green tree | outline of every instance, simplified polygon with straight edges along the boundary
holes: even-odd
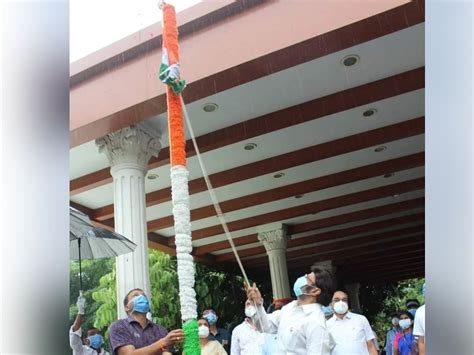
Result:
[[[207,305],[215,308],[219,316],[221,325],[237,322],[243,318],[244,303],[246,298],[243,288],[244,281],[242,277],[214,270],[207,266],[196,263],[196,289],[199,315]],[[149,266],[151,289],[151,302],[153,321],[169,329],[180,327],[181,323],[181,318],[179,302],[179,292],[177,272],[177,258],[156,250],[149,249]],[[108,326],[117,319],[117,307],[115,270],[110,270],[106,275],[102,274],[97,284],[90,292],[92,296],[92,309],[94,313],[93,324],[107,336]]]
[[[396,311],[406,310],[405,304],[407,299],[417,299],[422,305],[424,302],[424,297],[422,294],[422,286],[425,281],[424,277],[417,279],[412,279],[375,286],[366,286],[361,288],[360,295],[361,306],[363,313],[369,320],[378,338],[379,344],[384,344],[386,334],[391,327],[391,314]]]
[[[115,265],[115,258],[111,258],[107,259],[87,260],[82,261],[83,294],[86,299],[86,314],[83,323],[82,328],[87,329],[93,326],[95,318],[95,314],[99,306],[100,305],[93,300],[92,294],[99,285],[99,281],[101,277],[110,273],[111,273]],[[69,310],[70,316],[70,323],[72,324],[77,314],[77,310],[76,303],[80,288],[79,273],[79,263],[75,261],[70,262],[70,306]]]

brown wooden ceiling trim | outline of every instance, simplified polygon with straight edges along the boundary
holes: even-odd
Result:
[[[373,280],[361,280],[361,283],[365,285],[370,285],[374,286],[387,285],[385,284],[401,281],[410,279],[423,278],[425,277],[425,270],[420,270],[416,271],[412,271],[408,273],[403,273],[396,275],[385,276],[372,279]],[[350,281],[347,283],[351,283],[354,281]]]
[[[217,188],[241,181],[306,164],[370,147],[422,134],[424,133],[424,116],[396,124],[369,131],[364,132],[321,144],[266,159],[210,175],[209,178],[214,188]],[[146,203],[148,207],[171,200],[171,188],[168,187],[146,194]],[[112,204],[96,209],[93,214],[93,220],[104,220],[112,217],[114,208]],[[208,190],[204,178],[198,178],[189,182],[189,193],[193,194]],[[152,231],[161,228],[155,220],[147,222],[147,230]]]
[[[402,258],[407,257],[407,258],[418,257],[424,257],[425,253],[423,248],[422,250],[416,249],[418,250],[403,250],[382,254],[384,255],[378,255],[366,257],[362,261],[358,258],[350,257],[343,259],[338,259],[336,266],[344,267],[347,265],[356,265],[362,263],[372,263],[376,264],[382,262],[386,260],[393,260]]]
[[[341,251],[316,253],[308,248],[299,250],[299,255],[288,257],[287,258],[288,269],[296,267],[301,263],[308,263],[311,265],[315,262],[330,260],[335,261],[349,257],[373,256],[381,252],[388,253],[396,253],[406,249],[408,247],[415,248],[412,250],[420,250],[424,249],[424,235],[420,234],[421,235],[402,237],[386,242],[370,245],[370,249],[366,246],[355,247],[348,251],[341,252]],[[268,258],[266,255],[261,257],[241,261],[249,269],[255,268],[268,267]]]
[[[410,215],[372,223],[362,225],[343,229],[340,229],[328,232],[300,238],[288,240],[288,248],[306,245],[310,243],[332,240],[338,238],[348,237],[356,234],[368,232],[375,232],[379,230],[405,224],[416,222],[424,222],[424,213],[420,213],[418,214]]]
[[[387,255],[387,260],[375,259],[377,254],[373,255],[376,251],[371,249],[367,254],[358,254],[358,250],[354,249],[350,250],[350,254],[354,253],[354,257],[351,258],[351,262],[341,265],[339,263],[342,259],[340,254],[329,260],[331,260],[338,270],[352,267],[352,265],[356,266],[364,264],[371,265],[376,265],[388,262],[393,262],[402,258],[424,258],[424,243],[420,241],[413,243],[413,241],[406,239],[401,246],[383,251],[383,254]],[[289,267],[291,271],[301,266],[307,268],[311,267],[315,261],[313,255],[309,255],[298,259],[292,260]],[[412,251],[411,253],[407,252],[407,248],[406,244],[408,242]],[[363,250],[362,246],[359,251]],[[344,258],[343,254],[342,258]]]
[[[337,258],[331,259],[325,259],[323,260],[319,257],[314,258],[310,258],[306,257],[306,262],[291,263],[291,268],[288,268],[288,273],[290,277],[293,277],[304,272],[308,272],[313,264],[320,261],[329,260],[337,261]],[[411,260],[424,260],[422,252],[424,253],[423,244],[410,242],[402,242],[402,246],[405,248],[410,247],[417,248],[421,248],[417,252],[418,254],[413,256]],[[246,266],[246,270],[249,272],[269,273],[269,269],[268,264],[250,268],[249,266]],[[340,277],[344,275],[342,271],[342,274],[339,267],[337,267],[336,272],[336,276]],[[359,258],[365,258],[364,254],[359,254]],[[380,252],[384,253],[387,251],[382,251]],[[369,256],[371,254],[365,254]]]
[[[422,67],[343,91],[271,113],[206,134],[196,138],[197,143],[202,153],[216,149],[294,125],[306,122],[339,112],[422,88],[424,87],[424,67]],[[110,168],[106,168],[75,179],[70,182],[70,196],[74,195],[111,182]],[[169,164],[169,146],[161,150],[158,157],[152,157],[148,165],[149,170]],[[188,140],[186,144],[186,153],[188,158],[196,154],[192,141]]]
[[[424,178],[419,178],[399,183],[362,191],[302,205],[259,215],[226,223],[231,232],[256,226],[280,221],[332,209],[378,199],[408,192],[419,190],[424,188]],[[193,231],[192,234],[193,240],[197,240],[225,233],[220,224]]]
[[[190,103],[225,90],[232,88],[280,71],[339,51],[424,22],[424,1],[413,1],[385,12],[370,17],[265,55],[188,84],[187,88],[183,93],[184,101]],[[91,140],[97,138],[97,133],[102,131],[104,126],[114,131],[165,112],[165,95],[160,95],[134,105],[70,132],[71,147],[73,147]],[[96,69],[91,68],[92,76],[97,75]],[[103,68],[110,69],[110,63]],[[122,59],[118,58],[118,64],[122,63]],[[88,76],[81,73],[76,75]],[[98,66],[104,66],[101,62]],[[149,46],[148,42],[143,45]]]
[[[340,275],[350,275],[359,273],[364,272],[375,272],[379,271],[379,272],[399,270],[401,268],[413,268],[421,266],[424,268],[425,264],[424,258],[420,259],[413,259],[405,260],[403,264],[396,262],[374,265],[361,265],[353,266],[351,265],[350,269],[340,270]]]
[[[381,273],[373,272],[366,274],[362,273],[341,279],[341,283],[346,284],[355,282],[359,282],[363,284],[384,284],[395,281],[424,277],[425,273],[425,267],[418,267],[413,269],[403,270],[388,271]]]
[[[296,225],[292,225],[288,226],[288,234],[293,235],[299,233],[306,232],[332,226],[335,226],[361,220],[363,220],[395,213],[402,211],[407,211],[418,208],[423,207],[425,202],[423,197],[410,200],[358,211],[321,219]],[[196,255],[200,255],[230,248],[230,243],[226,240],[217,242],[194,248],[194,252]],[[246,236],[233,238],[233,241],[236,246],[239,246],[258,242],[258,234],[252,234]]]
[[[360,268],[356,268],[349,270],[337,270],[336,275],[337,279],[342,280],[349,278],[355,278],[362,275],[372,275],[376,274],[379,275],[396,273],[401,272],[409,272],[413,270],[417,270],[425,268],[424,260],[413,260],[407,262],[404,264],[400,264],[394,263],[382,265],[376,265],[372,267]],[[289,276],[293,276],[307,272],[310,269],[306,266],[303,266],[292,270]]]
[[[340,172],[284,186],[221,202],[220,206],[223,213],[226,213],[294,196],[308,193],[332,187],[383,175],[387,173],[400,171],[424,165],[424,152],[403,157]],[[191,220],[194,221],[214,216],[216,215],[215,209],[213,205],[208,205],[191,211]],[[170,215],[165,217],[148,222],[148,225],[157,226],[162,229],[174,226],[174,217]]]
[[[424,225],[420,225],[386,232],[361,236],[350,240],[341,240],[341,238],[335,239],[332,243],[308,247],[304,247],[304,245],[297,245],[302,247],[296,250],[287,251],[286,255],[288,260],[310,253],[316,255],[320,253],[329,252],[335,249],[353,247],[357,247],[362,243],[370,243],[374,241],[384,242],[386,239],[403,236],[409,234],[420,233],[424,232]],[[266,252],[265,249],[262,245],[261,247],[257,247],[240,250],[238,253],[241,258],[258,255]],[[235,255],[231,252],[229,253],[221,254],[216,256],[216,261],[220,262],[223,261],[235,260]],[[315,240],[312,242],[319,242],[319,240]]]
[[[378,230],[391,227],[414,222],[424,222],[424,213],[394,218],[392,219],[366,224],[358,226],[330,231],[309,236],[296,239],[289,239],[287,247],[291,248],[299,246],[304,246],[309,244],[331,240],[340,240],[338,239],[352,236],[356,234],[374,232]],[[263,246],[261,247],[256,247],[248,249],[239,250],[239,256],[244,257],[257,255],[266,251]],[[228,253],[224,254],[217,255],[217,261],[229,260],[234,253]]]

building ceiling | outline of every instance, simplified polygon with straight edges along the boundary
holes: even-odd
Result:
[[[345,280],[377,283],[382,281],[424,275],[424,23],[422,22],[315,59],[310,60],[193,101],[187,107],[203,158],[237,248],[246,268],[257,278],[268,274],[268,261],[263,246],[258,242],[257,231],[276,222],[288,224],[291,238],[288,244],[287,258],[290,276],[300,272],[316,261],[332,260]],[[113,191],[108,162],[104,154],[99,153],[93,140],[70,149],[71,202],[82,208],[96,221],[106,226],[113,226]],[[187,144],[194,254],[199,261],[232,268],[235,260],[211,203],[193,147]],[[148,174],[158,178],[146,180],[147,205],[146,209],[150,246],[169,252],[173,251],[174,235],[171,204],[166,113],[161,113],[146,120],[162,133],[162,153],[151,161]],[[348,68],[341,61],[349,55],[359,56],[359,62]],[[205,103],[218,104],[216,112],[208,113],[201,109]],[[407,269],[397,261],[408,252],[411,268]],[[251,151],[244,148],[250,143],[257,145]]]

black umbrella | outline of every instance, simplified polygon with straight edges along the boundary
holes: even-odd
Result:
[[[79,260],[80,288],[82,291],[82,274],[81,259],[97,259],[117,256],[132,252],[136,249],[136,244],[119,234],[103,228],[95,227],[88,216],[74,208],[70,206],[70,260]]]

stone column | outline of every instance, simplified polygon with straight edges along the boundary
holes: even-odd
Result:
[[[288,276],[286,257],[287,241],[289,238],[287,234],[287,228],[285,224],[280,224],[274,227],[270,230],[262,231],[258,233],[258,238],[265,248],[269,258],[269,262],[273,295],[273,299],[280,299],[291,298]]]
[[[110,163],[114,187],[114,209],[115,231],[133,241],[137,246],[134,252],[118,256],[116,262],[117,300],[118,314],[119,318],[126,316],[123,304],[123,300],[128,291],[134,288],[141,288],[150,297],[150,290],[148,255],[148,244],[146,218],[146,209],[144,179],[147,172],[148,161],[153,156],[157,156],[161,147],[160,134],[147,124],[140,124],[125,128],[96,140],[99,151],[106,154]]]
[[[360,283],[352,283],[354,284],[349,284],[345,285],[345,289],[347,290],[352,310],[360,311],[361,309],[360,305],[359,296]]]

